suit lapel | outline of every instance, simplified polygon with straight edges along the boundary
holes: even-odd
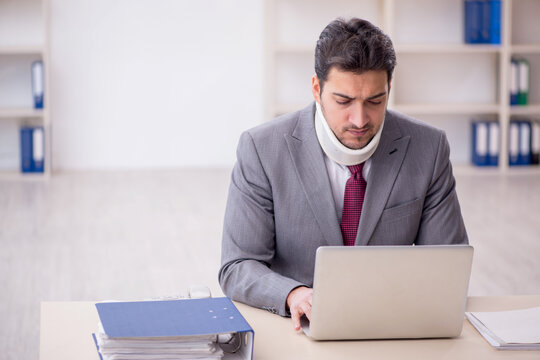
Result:
[[[314,125],[314,104],[301,112],[296,128],[291,135],[285,133],[285,139],[299,179],[307,199],[322,233],[328,245],[343,245],[342,237],[337,214],[326,167],[324,162],[323,153],[316,136]]]
[[[409,136],[402,137],[399,127],[391,113],[387,113],[383,131],[379,145],[372,157],[370,170],[367,181],[367,186],[363,209],[355,244],[358,245],[367,245],[382,214],[406,153],[410,138]]]

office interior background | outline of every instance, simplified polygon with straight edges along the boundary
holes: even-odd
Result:
[[[169,0],[0,0],[0,288],[0,347],[4,359],[34,359],[38,357],[40,301],[125,300],[185,295],[190,285],[205,284],[215,297],[222,294],[217,281],[223,216],[237,142],[242,131],[310,103],[314,44],[323,27],[337,16],[366,18],[383,28],[394,40],[398,58],[389,107],[409,114],[447,131],[458,192],[471,244],[476,248],[469,295],[540,294],[540,169],[536,166],[508,166],[508,138],[511,119],[540,119],[540,2],[533,0],[502,0],[501,45],[464,45],[463,0],[340,0],[336,1],[280,0],[181,1]],[[471,164],[473,120],[491,120],[500,124],[499,165],[480,168]],[[20,128],[27,125],[44,126],[45,169],[43,174],[21,174]],[[510,58],[524,57],[530,65],[529,105],[518,107],[509,106]],[[30,65],[38,59],[44,61],[45,109],[33,109]]]

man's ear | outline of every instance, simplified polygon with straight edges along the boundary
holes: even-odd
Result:
[[[390,92],[392,83],[392,79],[391,78],[388,82],[388,87],[387,96],[386,103],[388,107],[388,105],[390,96]]]
[[[313,75],[312,80],[312,91],[315,101],[319,103],[319,105],[321,101],[320,96],[320,83],[318,78],[317,75]]]

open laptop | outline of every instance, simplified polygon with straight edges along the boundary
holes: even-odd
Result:
[[[439,246],[366,246],[358,247],[324,246],[317,249],[310,323],[305,317],[301,320],[304,331],[309,337],[318,340],[377,339],[458,337],[462,329],[473,254],[473,247],[466,245],[443,245]]]

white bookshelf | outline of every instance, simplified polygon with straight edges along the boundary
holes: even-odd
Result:
[[[452,149],[452,160],[457,166],[475,169],[470,163],[471,144],[470,121],[479,118],[499,121],[501,130],[499,167],[491,170],[496,173],[540,173],[536,167],[520,168],[508,167],[508,127],[512,116],[540,117],[540,13],[540,0],[502,0],[501,29],[501,45],[464,44],[464,0],[341,0],[335,3],[322,0],[266,0],[266,65],[266,118],[270,119],[278,115],[300,109],[312,101],[311,78],[314,72],[314,50],[318,36],[327,23],[339,16],[364,18],[382,28],[393,39],[398,61],[393,80],[389,108],[406,113],[444,129],[447,133]],[[525,57],[531,65],[531,85],[528,106],[509,106],[508,82],[511,56]]]
[[[34,180],[47,178],[51,172],[51,128],[49,100],[50,89],[49,73],[48,30],[49,26],[48,5],[48,0],[0,0],[0,179],[29,179]],[[22,174],[20,168],[20,127],[27,124],[43,126],[45,133],[44,172],[40,174]],[[37,60],[42,60],[44,64],[44,76],[45,86],[44,109],[34,109],[31,86],[31,63]]]

